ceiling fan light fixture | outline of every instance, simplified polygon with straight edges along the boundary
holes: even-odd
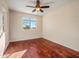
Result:
[[[40,0],[37,0],[36,2],[36,6],[35,7],[33,6],[28,6],[26,7],[36,8],[31,12],[36,12],[34,11],[39,12],[44,12],[43,9],[44,8],[49,8],[51,6],[41,6]]]
[[[40,11],[40,8],[36,8],[36,11]]]

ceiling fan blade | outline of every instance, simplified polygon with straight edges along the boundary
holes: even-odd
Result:
[[[51,6],[41,6],[41,8],[49,8]]]
[[[25,6],[27,7],[36,8],[33,6]]]
[[[35,9],[31,12],[35,12],[37,10]]]
[[[41,12],[45,12],[41,9],[40,10]]]

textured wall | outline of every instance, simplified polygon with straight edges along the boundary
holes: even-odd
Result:
[[[66,3],[66,4],[58,8],[53,11],[54,10],[50,11],[49,12],[49,13],[44,16],[43,19],[43,37],[52,41],[56,42],[60,44],[68,47],[79,51],[79,0],[75,0],[69,3]]]
[[[33,15],[20,12],[14,11],[10,11],[10,31],[11,37],[11,41],[15,41],[24,40],[36,38],[40,38],[42,35],[42,17]],[[25,17],[30,17],[36,19],[37,25],[36,29],[28,29],[24,30],[22,26],[22,18]]]

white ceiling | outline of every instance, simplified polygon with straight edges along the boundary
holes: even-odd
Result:
[[[29,14],[41,15],[41,16],[48,12],[48,10],[57,8],[59,6],[63,5],[65,3],[69,2],[70,0],[40,0],[41,1],[41,5],[50,5],[50,8],[49,9],[44,9],[44,13],[40,13],[40,12],[32,12],[33,8],[26,7],[26,5],[31,5],[31,6],[35,6],[35,2],[36,0],[7,0],[9,7],[11,10],[16,10],[16,11],[25,12],[25,13],[29,13]],[[54,3],[50,3],[50,2],[54,2]],[[49,3],[50,3],[50,4]]]

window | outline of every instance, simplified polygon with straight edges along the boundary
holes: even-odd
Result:
[[[31,18],[26,17],[24,18],[23,19],[23,28],[26,29],[36,29],[36,20]]]

